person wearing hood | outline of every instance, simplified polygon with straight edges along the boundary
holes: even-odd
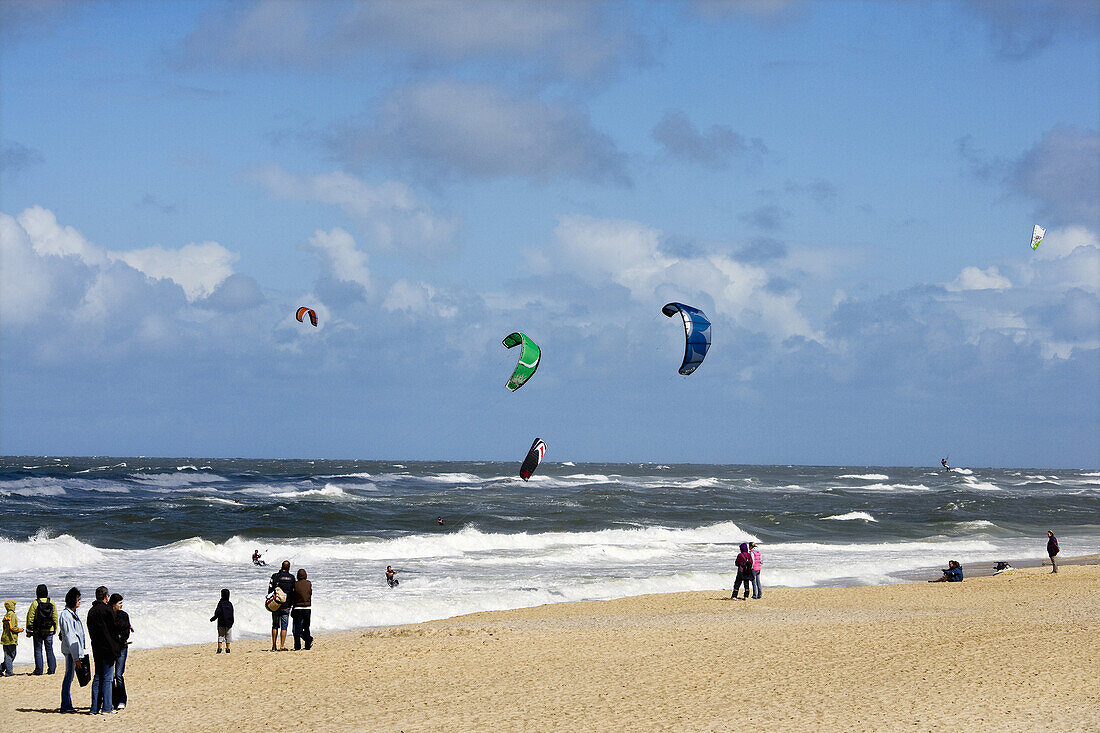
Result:
[[[0,669],[0,674],[14,675],[13,666],[17,651],[18,635],[25,630],[18,626],[18,618],[15,612],[16,601],[10,599],[5,601],[5,614],[2,620],[2,633],[0,633],[0,643],[3,647],[4,657],[3,665]]]
[[[1060,550],[1057,538],[1052,531],[1048,530],[1047,552],[1052,566],[1052,573],[1058,573],[1056,557]]]
[[[230,654],[231,632],[234,622],[234,608],[230,598],[230,591],[226,589],[221,589],[221,598],[210,621],[217,622],[218,646],[216,654],[222,653],[222,644],[225,643],[225,652]]]
[[[307,578],[307,570],[299,568],[297,572],[297,577],[294,587],[294,608],[291,613],[293,621],[294,650],[300,650],[304,639],[306,651],[312,648],[313,638],[310,633],[312,584]]]
[[[46,672],[51,675],[56,672],[56,661],[53,645],[53,637],[58,629],[58,610],[48,595],[48,590],[46,584],[38,584],[36,591],[36,598],[30,605],[26,618],[26,624],[27,634],[33,638],[34,657],[35,663],[34,675],[43,675],[43,660],[45,656]]]
[[[76,611],[80,604],[81,595],[79,590],[73,586],[65,596],[66,607],[59,616],[59,637],[62,654],[66,662],[66,669],[62,684],[60,713],[76,713],[76,709],[72,704],[70,692],[71,684],[77,669],[83,668],[86,646],[84,628]]]
[[[107,587],[101,586],[95,590],[95,600],[87,616],[86,622],[95,668],[95,673],[91,685],[91,713],[114,714],[113,689],[115,665],[120,653],[115,614],[108,602],[109,592]]]
[[[753,557],[749,551],[748,543],[741,543],[739,547],[740,551],[735,560],[737,571],[733,593],[730,599],[736,599],[740,587],[743,582],[745,589],[744,599],[748,599],[751,593]]]

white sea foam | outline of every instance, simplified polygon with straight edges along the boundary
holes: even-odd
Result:
[[[877,474],[874,473],[870,474],[846,474],[836,477],[839,479],[858,479],[874,481],[887,481],[890,476],[883,474]]]
[[[1002,490],[1001,487],[989,482],[985,482],[969,477],[964,477],[964,484],[967,489],[981,491],[998,491]]]
[[[51,538],[45,531],[41,531],[23,542],[4,539],[0,538],[0,573],[13,573],[19,571],[45,568],[56,569],[90,566],[105,560],[105,552],[91,545],[83,543],[71,536],[66,534]]]
[[[972,475],[973,473],[972,469],[962,468],[951,468],[950,471],[956,473],[964,475]]]
[[[166,488],[182,488],[197,484],[226,482],[230,479],[217,474],[188,472],[181,472],[175,473],[142,474],[140,473],[128,475],[131,480],[141,484]]]
[[[822,519],[839,520],[837,521],[862,520],[870,522],[878,522],[871,514],[864,512],[854,511],[843,514],[824,517]]]
[[[61,480],[46,478],[44,479],[22,479],[4,482],[0,486],[0,497],[7,496],[40,497],[45,496],[59,496],[67,494]]]
[[[909,492],[916,491],[931,491],[929,487],[923,484],[895,484],[873,483],[869,484],[856,486],[843,486],[838,488],[849,490]]]
[[[575,463],[570,461],[565,461],[567,462],[563,462],[559,465],[571,467],[575,466]]]
[[[274,498],[307,499],[348,499],[353,500],[358,498],[353,495],[348,495],[341,486],[331,483],[326,483],[323,488],[314,488],[301,491],[280,492],[269,495]]]
[[[715,488],[723,486],[722,482],[720,480],[712,478],[702,478],[700,479],[692,480],[678,485],[684,488]]]

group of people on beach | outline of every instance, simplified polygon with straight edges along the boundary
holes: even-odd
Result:
[[[762,595],[760,580],[760,573],[762,565],[762,556],[755,542],[740,543],[739,549],[740,551],[735,560],[737,571],[734,587],[731,599],[737,599],[740,586],[744,584],[744,596],[742,600],[750,599],[750,589],[752,599],[760,599]]]
[[[71,683],[75,676],[81,687],[92,682],[90,714],[105,714],[118,712],[126,707],[127,697],[124,676],[132,628],[127,612],[123,610],[123,595],[110,593],[106,586],[97,587],[94,600],[83,624],[77,610],[81,605],[81,592],[77,587],[70,588],[65,597],[65,606],[61,611],[50,597],[46,584],[39,584],[25,618],[26,628],[20,627],[14,600],[6,600],[2,637],[4,663],[0,673],[11,677],[20,633],[24,632],[33,639],[35,667],[32,675],[55,674],[57,664],[52,640],[57,635],[65,662],[65,673],[62,681],[60,713],[78,713],[71,700]],[[94,676],[89,657],[94,663]]]
[[[285,643],[289,621],[293,618],[292,629],[294,641],[294,651],[311,649],[313,644],[313,637],[310,633],[312,590],[312,584],[305,569],[298,568],[296,577],[289,572],[291,565],[290,560],[284,560],[281,564],[281,569],[271,575],[268,591],[268,606],[272,613],[271,651],[287,651]],[[227,594],[223,590],[223,597],[227,599]],[[281,594],[282,600],[277,601]]]

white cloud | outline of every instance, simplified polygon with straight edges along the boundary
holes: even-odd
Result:
[[[399,247],[420,251],[429,251],[451,248],[457,227],[453,219],[437,215],[403,182],[387,181],[376,185],[350,174],[338,171],[306,177],[296,176],[273,164],[255,171],[255,178],[271,192],[280,197],[337,206],[363,229],[373,245],[383,248]]]
[[[19,224],[30,238],[34,249],[39,255],[76,256],[86,263],[94,265],[105,264],[108,258],[105,250],[90,243],[76,230],[70,226],[63,227],[59,225],[53,212],[39,206],[34,206],[22,212],[17,218]]]
[[[189,302],[208,296],[225,280],[233,274],[232,266],[240,257],[214,241],[198,244],[189,244],[177,250],[164,249],[161,245],[111,254],[111,258],[123,261],[133,268],[154,279],[169,279],[182,287]]]
[[[317,230],[304,247],[314,251],[325,266],[329,275],[339,281],[352,283],[361,286],[365,294],[370,295],[373,291],[371,276],[368,266],[369,255],[358,249],[354,238],[346,231],[338,227],[328,232]]]
[[[946,289],[953,292],[975,290],[1004,290],[1009,288],[1013,285],[1008,279],[1001,275],[996,267],[991,267],[985,270],[972,266],[968,266],[963,269],[960,274],[953,282],[946,285]]]
[[[561,218],[555,234],[565,260],[576,267],[581,276],[614,282],[626,288],[634,300],[646,303],[667,300],[683,300],[697,304],[714,302],[713,314],[729,317],[738,326],[771,334],[781,339],[797,335],[816,340],[822,339],[798,308],[801,293],[792,288],[778,293],[769,288],[770,276],[762,267],[742,263],[721,254],[706,254],[689,257],[672,256],[661,250],[661,232],[633,221],[595,219],[588,217],[570,216]]]

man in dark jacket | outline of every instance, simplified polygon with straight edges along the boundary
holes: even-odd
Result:
[[[91,713],[114,713],[112,687],[114,679],[115,664],[120,652],[120,645],[117,632],[115,614],[106,602],[109,594],[107,587],[101,586],[95,590],[95,601],[87,616],[86,627],[90,641],[95,669],[95,675],[92,681],[92,696]]]
[[[234,621],[234,608],[230,598],[230,591],[226,589],[221,589],[221,599],[216,608],[215,614],[211,617],[210,622],[217,621],[218,645],[217,654],[222,653],[222,644],[225,643],[225,652],[230,654],[231,631]]]
[[[280,570],[271,576],[268,592],[270,594],[277,588],[281,588],[286,595],[286,600],[278,610],[272,611],[272,651],[281,650],[286,651],[285,640],[290,618],[290,614],[294,601],[294,591],[295,577],[289,572],[290,566],[290,560],[283,560]],[[279,642],[278,649],[276,645],[277,637]]]
[[[1054,536],[1053,532],[1048,530],[1047,552],[1052,566],[1052,573],[1057,573],[1056,555],[1058,554],[1060,550],[1057,538]]]

